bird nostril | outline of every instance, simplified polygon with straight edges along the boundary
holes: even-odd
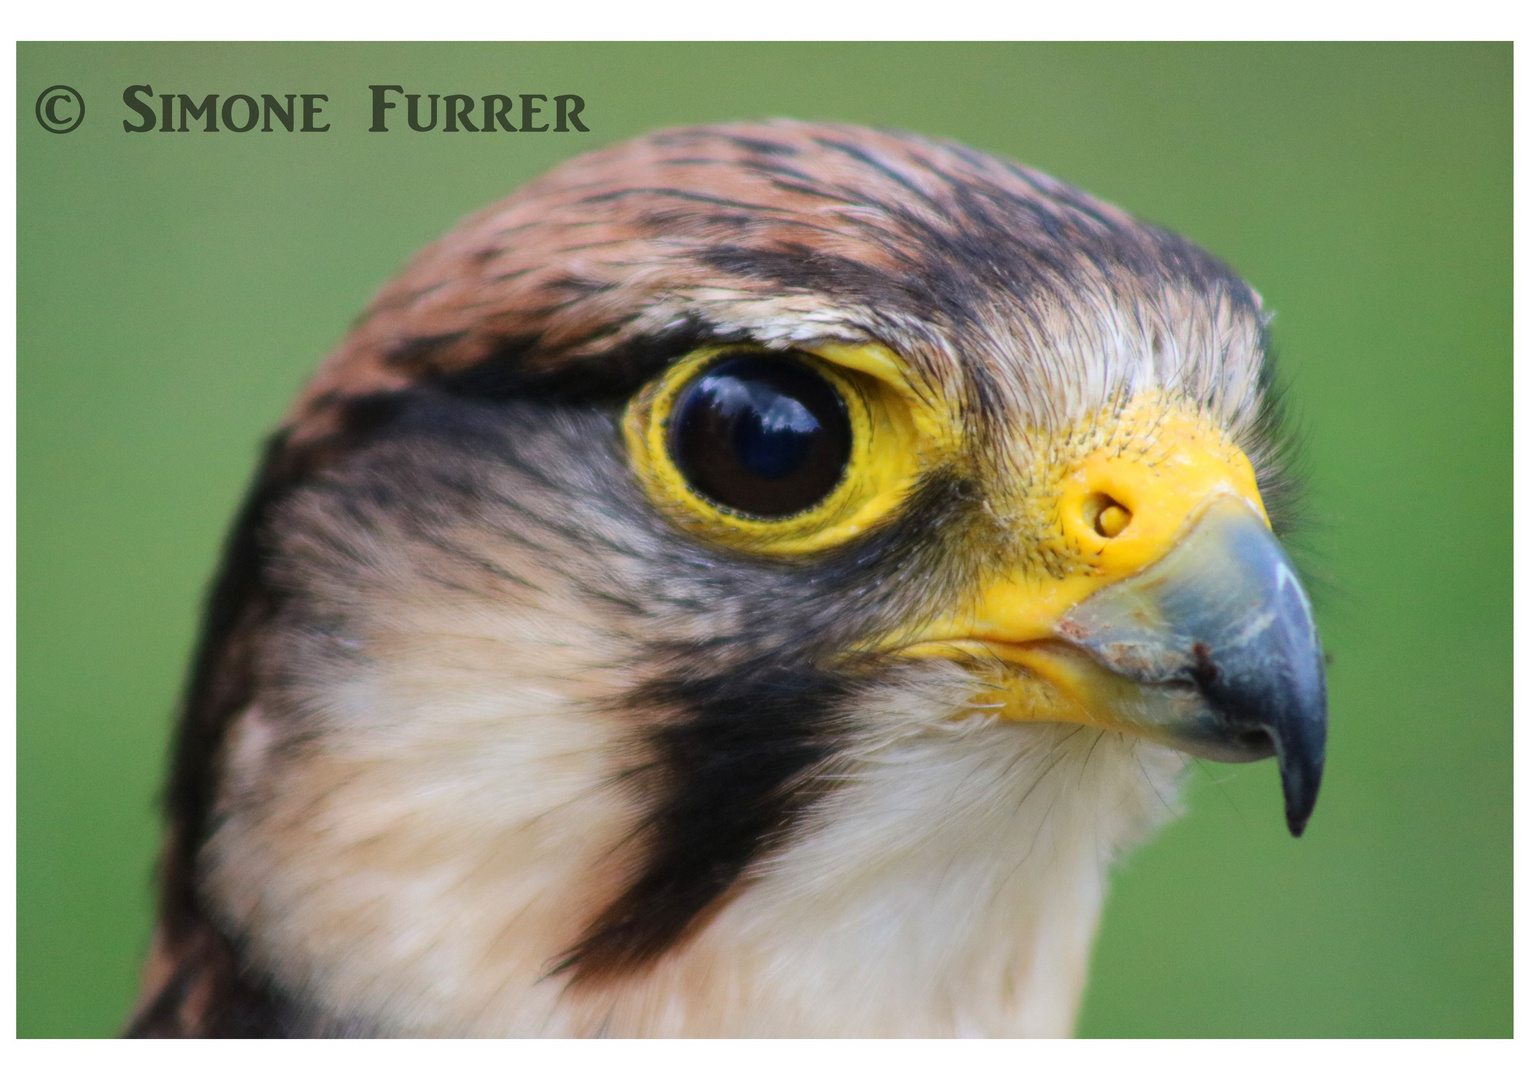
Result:
[[[1127,527],[1131,519],[1131,513],[1119,504],[1114,504],[1107,507],[1098,515],[1097,524],[1097,530],[1100,534],[1110,538],[1115,537]]]
[[[1111,539],[1117,536],[1127,528],[1132,518],[1131,511],[1109,496],[1102,493],[1092,493],[1084,502],[1084,515],[1094,532],[1106,539]]]

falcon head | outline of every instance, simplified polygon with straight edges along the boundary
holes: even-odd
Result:
[[[1236,762],[1278,755],[1289,827],[1298,836],[1317,797],[1326,729],[1323,660],[1307,597],[1276,538],[1290,502],[1261,299],[1220,262],[1184,240],[1034,171],[948,142],[850,127],[781,122],[665,131],[571,161],[458,226],[385,287],[300,397],[277,434],[231,535],[186,698],[171,784],[160,922],[133,1031],[138,1034],[793,1035],[1065,1034],[1071,1029],[1111,861],[1166,814],[1186,754]]]

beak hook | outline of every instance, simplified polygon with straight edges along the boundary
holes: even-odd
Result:
[[[1240,499],[1222,498],[1211,504],[1186,536],[1166,556],[1137,575],[1103,589],[1070,611],[1061,626],[1062,636],[1111,671],[1148,687],[1162,688],[1178,706],[1167,711],[1157,733],[1165,741],[1204,758],[1242,762],[1278,755],[1288,828],[1296,838],[1302,834],[1314,808],[1324,767],[1327,718],[1325,663],[1309,600],[1286,554],[1259,517]],[[1183,707],[1183,689],[1192,688],[1191,705]]]

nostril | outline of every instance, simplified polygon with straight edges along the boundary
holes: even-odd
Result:
[[[1084,515],[1093,530],[1103,538],[1111,539],[1119,535],[1130,523],[1132,516],[1131,511],[1109,496],[1102,493],[1092,493],[1084,502]]]
[[[1100,534],[1111,538],[1117,535],[1127,527],[1131,519],[1131,513],[1119,504],[1115,504],[1105,508],[1098,516],[1097,530]]]

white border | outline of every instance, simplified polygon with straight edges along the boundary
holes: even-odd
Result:
[[[291,0],[254,6],[161,5],[151,12],[138,5],[79,3],[11,16],[17,40],[457,40],[459,35],[431,30],[464,30],[522,40],[710,39],[831,40],[1059,38],[1259,38],[1502,39],[1514,37],[1517,23],[1496,2],[1435,5],[1286,2],[1273,6],[1092,2],[1061,12],[1053,5],[997,5],[968,0],[857,6],[790,0],[745,4],[433,4],[381,2],[343,8]],[[783,1068],[808,1075],[960,1076],[972,1068],[1029,1076],[1090,1076],[1119,1071],[1274,1080],[1333,1075],[1500,1075],[1522,1056],[1514,1042],[1198,1041],[1034,1043],[824,1042],[558,1043],[248,1043],[235,1050],[215,1042],[168,1044],[36,1040],[11,1043],[0,1067],[17,1076],[69,1075],[86,1068],[116,1077],[201,1075],[268,1080],[273,1067],[306,1075],[364,1068],[368,1076],[409,1074],[461,1065],[516,1076],[545,1070],[577,1076],[595,1072],[627,1078],[694,1076],[778,1080]],[[4,934],[0,936],[0,961],[11,977],[0,982],[0,1017],[15,1040],[15,216],[11,212],[0,227],[12,257],[5,262],[0,334],[8,370],[0,408],[4,562],[5,648],[0,666],[9,729],[1,742],[10,797],[3,800]],[[1515,224],[1516,357],[1528,355],[1528,330],[1521,302],[1525,225]],[[15,108],[3,114],[1,182],[15,210]],[[1514,527],[1528,535],[1524,441],[1515,435]],[[1523,872],[1528,816],[1516,799],[1516,899],[1521,911],[1528,875]],[[1518,738],[1515,753],[1515,794],[1528,772],[1528,740]],[[1515,554],[1514,602],[1528,598],[1528,566]],[[1524,1023],[1528,977],[1515,973],[1515,1025]],[[1525,98],[1514,85],[1516,144],[1521,145]],[[4,85],[15,88],[15,48],[3,57]],[[1528,405],[1528,384],[1519,376],[1514,385],[1514,406]],[[1514,649],[1516,670],[1528,670],[1528,644]]]

